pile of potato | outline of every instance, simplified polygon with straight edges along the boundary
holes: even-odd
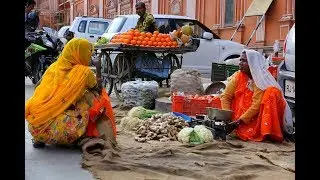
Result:
[[[158,114],[154,115],[150,118],[144,121],[143,123],[136,131],[137,136],[135,138],[136,141],[141,142],[145,142],[151,140],[158,140],[161,142],[169,141],[170,140],[174,141],[178,140],[177,135],[183,128],[188,126],[188,124],[185,120],[180,117],[178,117],[169,113],[165,114]]]

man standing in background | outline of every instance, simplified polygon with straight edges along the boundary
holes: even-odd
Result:
[[[146,7],[144,3],[143,2],[139,2],[135,5],[136,11],[137,13],[140,17],[135,28],[136,29],[142,32],[150,32],[152,33],[158,29],[154,18],[152,14],[146,12]]]

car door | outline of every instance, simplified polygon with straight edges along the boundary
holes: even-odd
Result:
[[[219,59],[220,57],[220,48],[219,41],[213,38],[211,39],[205,39],[203,36],[204,32],[207,32],[212,33],[210,30],[198,21],[194,20],[182,19],[174,19],[175,23],[175,25],[174,29],[177,29],[185,25],[188,25],[192,27],[193,31],[192,37],[195,38],[200,39],[200,44],[197,50],[198,51],[183,54],[183,57],[182,68],[189,69],[197,69],[203,76],[204,77],[208,77],[209,79],[211,72],[212,62]]]
[[[105,21],[90,20],[88,25],[87,28],[86,39],[92,43],[98,42],[97,41],[100,36],[101,37],[104,32],[105,32],[109,25],[109,22]]]
[[[86,38],[87,21],[87,20],[80,20],[78,27],[77,26],[74,35],[75,38]]]

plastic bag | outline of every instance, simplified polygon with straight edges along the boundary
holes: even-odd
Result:
[[[144,81],[138,80],[136,81],[131,81],[127,82],[122,85],[121,90],[123,95],[124,103],[125,105],[133,107],[138,106],[142,106],[145,108],[150,109],[154,109],[155,103],[155,99],[157,98],[158,94],[158,89],[159,87],[157,82],[155,81]]]
[[[228,65],[233,65],[238,66],[240,62],[240,57],[237,58],[229,59],[225,61],[225,64]]]
[[[170,89],[171,94],[175,93],[176,92],[183,92],[187,94],[200,94],[200,95],[204,94],[204,89],[201,80],[201,74],[199,71],[195,70],[189,70],[181,69],[177,69],[171,74]]]

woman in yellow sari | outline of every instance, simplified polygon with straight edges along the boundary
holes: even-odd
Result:
[[[26,102],[25,117],[29,124],[29,130],[33,138],[34,148],[43,147],[47,144],[72,144],[81,137],[87,136],[92,137],[100,136],[102,132],[98,131],[97,124],[97,119],[104,119],[112,128],[114,139],[116,135],[115,121],[109,97],[104,89],[101,90],[101,74],[97,67],[97,78],[90,69],[89,65],[93,51],[93,45],[89,43],[86,39],[82,39],[74,38],[67,44],[58,60],[49,67],[43,76],[39,85],[35,90],[34,95]]]

